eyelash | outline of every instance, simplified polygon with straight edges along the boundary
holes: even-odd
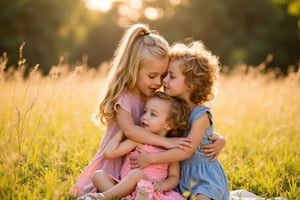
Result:
[[[151,79],[153,79],[157,77],[155,76],[149,75],[148,77]]]
[[[156,117],[156,114],[155,114],[151,112],[150,115]]]

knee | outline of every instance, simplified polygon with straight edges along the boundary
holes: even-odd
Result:
[[[102,177],[106,176],[106,172],[102,170],[98,170],[94,172],[92,177],[92,181],[94,185],[96,181],[97,183],[97,180],[101,180],[101,176]]]

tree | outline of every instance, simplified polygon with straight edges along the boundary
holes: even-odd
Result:
[[[62,39],[60,36],[60,28],[69,21],[71,12],[75,5],[80,3],[80,0],[64,0],[63,4],[60,0],[16,0],[12,1],[8,0],[2,0],[0,3],[0,52],[7,52],[9,59],[9,64],[11,65],[17,63],[18,57],[18,47],[25,41],[24,56],[30,66],[37,64],[40,64],[45,73],[48,71],[51,65],[55,64],[62,52]]]

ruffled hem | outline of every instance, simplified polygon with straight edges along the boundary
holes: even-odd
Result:
[[[155,192],[154,189],[152,182],[148,180],[140,180],[137,185],[136,190],[131,194],[125,197],[126,200],[134,200],[139,190],[143,190],[146,194],[147,192],[148,198],[144,200],[175,200],[173,199],[180,200],[185,200],[185,198],[183,197],[178,193],[172,190],[163,192]]]

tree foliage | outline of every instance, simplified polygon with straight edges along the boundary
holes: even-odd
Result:
[[[46,74],[50,67],[58,62],[60,56],[65,57],[66,62],[73,63],[81,60],[82,55],[87,55],[89,66],[97,67],[101,62],[110,60],[126,25],[139,22],[147,23],[154,29],[158,30],[170,43],[187,38],[192,38],[196,40],[202,40],[206,46],[219,56],[222,63],[232,68],[240,63],[246,63],[250,65],[257,65],[264,60],[269,54],[273,54],[273,61],[269,63],[267,67],[279,67],[284,73],[290,65],[298,66],[299,61],[300,43],[299,30],[297,26],[299,18],[299,0],[255,0],[251,1],[241,0],[229,0],[225,1],[219,0],[209,1],[203,0],[159,1],[141,1],[142,5],[138,10],[130,7],[129,1],[114,1],[111,10],[104,12],[88,10],[84,5],[83,0],[66,0],[62,1],[56,0],[0,0],[0,53],[7,52],[10,64],[16,64],[18,59],[18,47],[25,41],[24,55],[30,66],[39,64]],[[150,8],[158,13],[156,18],[150,18],[146,15]]]
[[[59,55],[62,51],[61,40],[59,33],[60,28],[69,21],[69,13],[71,13],[74,6],[80,0],[64,0],[64,4],[59,0],[16,0],[12,1],[8,0],[2,0],[0,3],[0,25],[1,29],[0,34],[0,51],[9,53],[10,63],[16,63],[18,56],[18,47],[24,42],[26,43],[24,54],[28,62],[34,64],[41,63],[45,69],[45,70],[58,59]]]

